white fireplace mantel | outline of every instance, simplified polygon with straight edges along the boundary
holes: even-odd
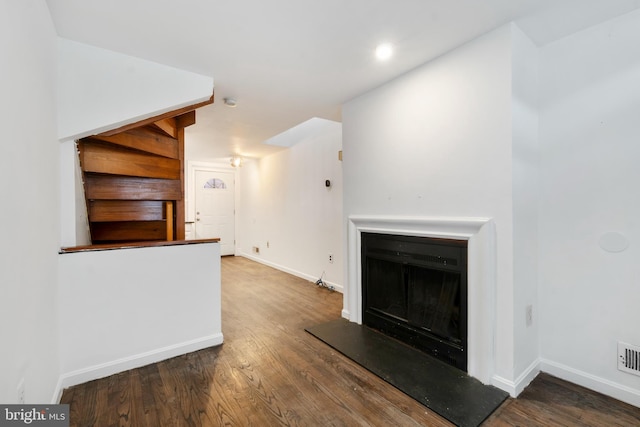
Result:
[[[468,336],[467,373],[485,383],[490,385],[495,367],[496,270],[497,256],[495,224],[491,218],[445,217],[416,217],[394,216],[350,215],[348,221],[347,282],[344,289],[343,317],[358,324],[362,324],[361,249],[361,232],[454,239],[468,241]]]

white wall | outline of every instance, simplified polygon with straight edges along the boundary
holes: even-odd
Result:
[[[0,159],[0,182],[2,198],[0,214],[0,234],[3,238],[0,253],[0,340],[2,347],[0,354],[0,403],[18,403],[17,385],[21,379],[25,379],[25,398],[28,403],[48,403],[53,400],[59,373],[57,319],[57,264],[59,207],[58,196],[58,149],[55,117],[56,91],[56,35],[44,0],[15,0],[0,2],[0,111],[0,122],[4,131]]]
[[[496,374],[510,382],[514,377],[513,326],[514,297],[513,283],[512,136],[511,113],[512,98],[511,75],[511,27],[505,26],[471,42],[417,69],[347,103],[343,108],[344,159],[344,215],[393,215],[439,217],[492,217],[496,225],[497,251]]]
[[[542,368],[552,373],[640,406],[640,378],[616,370],[616,344],[619,340],[640,346],[640,310],[637,305],[640,298],[640,220],[640,169],[637,164],[640,157],[640,58],[637,53],[640,42],[640,11],[636,11],[560,40],[541,49],[541,103],[540,122],[541,152],[540,263],[540,324]],[[605,232],[620,232],[629,242],[628,250],[620,253],[609,253],[599,247],[598,240]]]
[[[516,25],[511,25],[513,46],[512,55],[512,136],[513,215],[514,287],[513,294],[514,350],[514,371],[515,383],[521,388],[527,385],[538,372],[539,342],[539,317],[543,315],[539,311],[537,294],[538,284],[538,241],[539,165],[538,70],[539,66],[538,49]],[[532,308],[532,321],[529,327],[526,322],[527,305]]]
[[[324,281],[342,291],[343,270],[342,175],[342,163],[338,159],[338,153],[342,148],[342,128],[340,123],[325,121],[324,130],[308,136],[290,148],[254,161],[249,161],[239,170],[236,189],[238,193],[237,208],[237,254],[248,257],[312,281],[316,280],[324,273]],[[259,256],[251,252],[254,245],[260,248]],[[335,260],[329,264],[328,256],[331,252]],[[324,186],[328,178],[332,184],[330,188]]]
[[[58,134],[60,140],[76,139],[108,130],[209,99],[213,92],[213,82],[212,78],[69,40],[58,38],[58,87],[59,91],[58,108]]]
[[[220,248],[218,243],[199,244],[59,254],[60,300],[60,331],[62,386],[67,387],[203,348],[222,343],[221,313]]]

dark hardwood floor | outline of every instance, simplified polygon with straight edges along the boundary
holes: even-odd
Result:
[[[305,327],[339,318],[342,306],[342,296],[303,280],[240,257],[224,257],[222,263],[222,300],[224,344],[70,388],[64,391],[61,403],[70,403],[71,426],[273,426],[450,426],[450,423],[304,331]],[[516,399],[509,399],[483,424],[489,426],[640,426],[640,409],[542,374]]]

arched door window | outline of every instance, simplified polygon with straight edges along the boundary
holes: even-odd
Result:
[[[207,189],[225,189],[227,188],[225,183],[223,180],[216,178],[211,178],[204,184],[204,188]]]

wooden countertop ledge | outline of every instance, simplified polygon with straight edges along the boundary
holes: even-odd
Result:
[[[111,250],[153,247],[174,246],[219,242],[220,238],[213,238],[209,239],[186,240],[166,241],[153,241],[131,242],[123,243],[101,244],[83,246],[67,247],[62,247],[59,252],[61,254],[82,252]]]

